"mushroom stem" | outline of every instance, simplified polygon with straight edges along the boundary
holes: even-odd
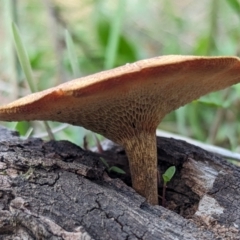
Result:
[[[128,140],[125,145],[125,149],[128,157],[131,174],[132,180],[132,186],[138,193],[146,198],[147,202],[153,205],[157,205],[158,203],[157,175],[157,155],[156,138],[155,131],[151,133],[145,132]]]

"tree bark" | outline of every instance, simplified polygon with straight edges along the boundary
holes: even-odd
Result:
[[[86,151],[67,141],[55,141],[45,142],[40,139],[21,140],[16,133],[0,127],[0,239],[64,239],[68,240],[83,239],[115,239],[144,239],[149,240],[170,239],[240,239],[240,172],[238,168],[220,157],[182,141],[164,138],[157,139],[159,169],[163,172],[170,166],[175,165],[177,170],[172,180],[168,185],[166,196],[167,208],[147,204],[144,198],[139,195],[129,186],[131,182],[126,155],[122,148],[114,145],[102,154]],[[112,172],[107,173],[99,157],[104,158],[110,166],[118,166],[127,172],[123,175]],[[159,187],[159,195],[162,195],[162,182]]]

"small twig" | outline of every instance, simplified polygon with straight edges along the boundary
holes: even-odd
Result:
[[[166,205],[166,189],[167,187],[165,182],[163,185],[162,198],[162,206],[165,207]]]
[[[86,134],[83,139],[83,149],[85,150],[89,150],[87,138]]]
[[[95,133],[94,136],[96,141],[96,145],[98,150],[98,153],[103,153],[104,151],[100,142]]]
[[[61,124],[61,125],[51,130],[53,134],[54,133],[57,133],[67,128],[68,127],[70,126],[67,124]],[[39,138],[43,138],[49,136],[47,132],[44,132],[39,134],[35,134],[31,137]]]
[[[43,121],[43,123],[45,127],[47,132],[50,139],[50,140],[54,140],[55,139],[50,127],[47,121]]]

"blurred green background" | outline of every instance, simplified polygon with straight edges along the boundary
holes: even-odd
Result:
[[[239,55],[240,47],[240,0],[203,0],[199,1],[189,0],[160,0],[156,1],[152,0],[98,0],[41,0],[1,0],[0,5],[1,16],[0,27],[0,105],[4,104],[30,93],[24,74],[19,64],[12,35],[11,22],[15,22],[20,32],[31,63],[35,83],[39,91],[72,79],[142,59],[169,54],[196,55]],[[240,113],[239,109],[240,103],[240,84],[219,92],[210,94],[167,115],[158,128],[234,150],[240,152]],[[50,122],[50,126],[53,131],[58,130],[54,135],[56,139],[67,139],[81,146],[85,135],[91,136],[90,132],[81,128]],[[40,122],[0,123],[18,131],[24,136],[46,136],[44,125]]]

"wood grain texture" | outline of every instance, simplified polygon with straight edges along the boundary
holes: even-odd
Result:
[[[177,170],[167,189],[167,205],[173,212],[160,206],[151,206],[139,195],[114,175],[107,176],[103,171],[103,166],[99,160],[100,155],[111,165],[117,165],[123,169],[128,168],[127,158],[122,148],[118,146],[110,149],[102,155],[86,151],[66,141],[52,141],[46,143],[39,139],[20,140],[16,135],[3,128],[0,128],[0,239],[8,240],[17,239],[82,239],[109,240],[138,239],[155,240],[163,239],[196,240],[209,239],[239,239],[240,213],[240,172],[238,168],[228,163],[223,159],[198,147],[173,139],[157,138],[158,163],[164,170],[171,165],[175,165]],[[93,178],[78,172],[79,165],[84,165],[96,173]],[[209,181],[208,176],[200,171],[207,168],[212,169],[208,174],[214,173],[210,184],[201,185]],[[118,175],[124,179],[129,176],[129,169],[126,176]],[[161,195],[161,185],[159,189]]]

